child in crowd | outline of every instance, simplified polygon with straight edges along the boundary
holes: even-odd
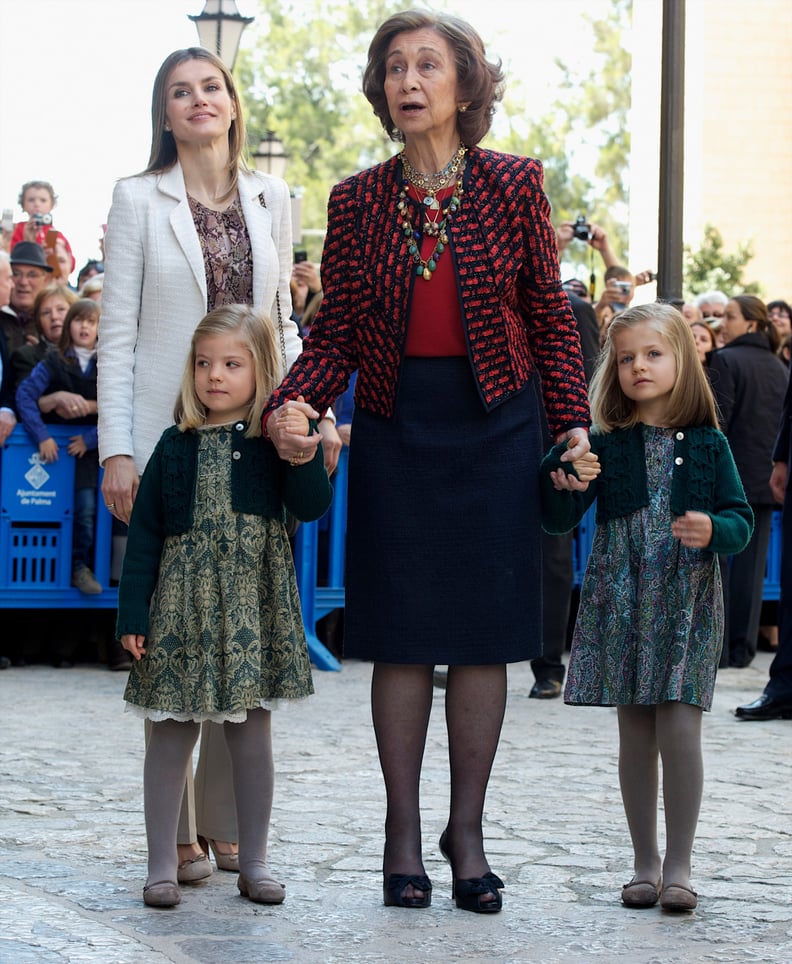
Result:
[[[99,319],[99,306],[91,300],[79,299],[70,306],[65,318],[57,349],[51,349],[17,388],[16,399],[19,417],[28,432],[38,443],[40,457],[45,463],[58,459],[58,443],[52,438],[45,422],[81,426],[81,432],[70,437],[67,453],[77,458],[75,469],[75,500],[72,542],[72,584],[85,594],[101,594],[102,587],[92,572],[98,477],[96,386],[96,348]],[[62,397],[58,393],[67,393],[71,417],[63,417],[56,412]]]
[[[18,199],[18,203],[29,217],[27,221],[18,222],[14,227],[9,246],[10,251],[21,241],[36,242],[48,252],[47,234],[53,229],[58,236],[55,249],[59,262],[63,261],[59,276],[66,283],[76,264],[70,243],[62,233],[53,228],[52,211],[58,199],[50,182],[39,180],[33,180],[23,184]]]
[[[30,374],[37,363],[43,360],[48,351],[58,347],[68,311],[71,305],[78,300],[78,295],[64,283],[52,283],[42,288],[36,296],[33,307],[33,316],[39,340],[34,344],[26,344],[14,350],[11,355],[10,362],[13,373],[14,389]]]
[[[703,786],[701,711],[710,709],[723,634],[723,604],[718,555],[740,553],[749,542],[754,521],[726,439],[719,430],[713,397],[689,326],[681,314],[668,304],[650,304],[625,310],[612,320],[590,391],[593,424],[591,443],[602,472],[584,491],[564,491],[581,483],[567,481],[558,446],[544,459],[542,470],[543,523],[549,533],[569,532],[597,498],[597,529],[583,584],[564,696],[568,704],[618,707],[620,787],[634,851],[634,877],[622,888],[621,901],[630,908],[660,906],[670,911],[694,910],[698,897],[690,887],[691,857]],[[662,863],[657,840],[658,757],[662,763],[667,852]]]
[[[239,833],[239,892],[255,903],[282,903],[286,888],[273,878],[267,866],[267,841],[274,779],[269,712],[281,701],[303,698],[313,692],[309,657],[302,622],[292,558],[284,523],[286,509],[304,521],[324,514],[333,496],[320,449],[311,462],[281,461],[274,447],[260,437],[262,409],[280,380],[281,358],[273,325],[247,305],[225,305],[210,312],[195,330],[174,413],[177,424],[164,432],[143,474],[133,509],[119,592],[117,636],[135,659],[124,697],[130,710],[152,721],[144,771],[144,799],[148,852],[148,879],[142,897],[148,906],[169,907],[181,901],[177,882],[177,828],[184,777],[202,721],[222,722],[232,761]],[[301,413],[291,414],[292,431],[308,435],[316,430]]]

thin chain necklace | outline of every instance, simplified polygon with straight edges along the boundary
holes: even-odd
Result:
[[[402,184],[397,205],[401,226],[407,246],[408,257],[415,265],[415,274],[427,282],[431,280],[440,257],[448,245],[447,225],[449,217],[455,214],[460,205],[463,192],[461,171],[457,168],[457,178],[452,195],[445,204],[445,211],[434,194],[429,194],[424,197],[422,203],[426,206],[431,199],[438,214],[443,213],[442,219],[434,220],[428,215],[423,227],[423,233],[413,226],[410,210],[412,203],[408,198],[410,182],[406,177]],[[421,255],[421,246],[424,235],[438,238],[430,257],[424,260]]]

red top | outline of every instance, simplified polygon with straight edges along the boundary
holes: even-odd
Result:
[[[448,245],[436,262],[437,266],[428,282],[421,277],[416,277],[413,283],[412,299],[407,329],[405,355],[409,357],[435,357],[466,356],[468,352],[463,327],[456,273],[451,252]],[[437,242],[437,238],[424,235],[421,244],[421,255],[425,262],[431,257]],[[446,188],[436,195],[442,201],[446,200],[452,193],[453,188]],[[411,197],[421,200],[418,194],[410,184]],[[418,265],[413,265],[413,271],[417,271]]]

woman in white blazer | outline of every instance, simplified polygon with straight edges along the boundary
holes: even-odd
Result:
[[[259,306],[281,329],[287,367],[302,349],[297,326],[291,320],[290,279],[292,247],[289,189],[283,180],[249,170],[244,162],[245,130],[241,104],[231,74],[220,59],[201,47],[172,52],[160,68],[153,88],[151,157],[144,173],[118,181],[108,219],[101,336],[98,352],[99,455],[105,471],[101,490],[108,508],[121,522],[128,523],[139,478],[162,432],[173,423],[173,408],[192,333],[205,314],[218,304],[236,301]],[[179,881],[201,880],[212,872],[207,850],[211,847],[220,868],[237,871],[237,832],[230,763],[221,726],[205,724],[194,788],[189,774],[179,824]],[[341,447],[334,439],[327,449],[331,463]]]

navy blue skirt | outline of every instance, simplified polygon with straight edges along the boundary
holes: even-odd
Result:
[[[467,665],[501,664],[531,659],[541,655],[541,562],[538,469],[545,445],[535,379],[527,388],[489,413],[485,411],[467,358],[406,358],[402,367],[395,414],[390,420],[355,409],[350,447],[344,657],[393,663]]]

